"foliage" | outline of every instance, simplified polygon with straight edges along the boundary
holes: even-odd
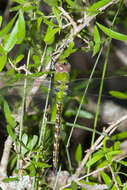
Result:
[[[64,1],[60,0],[44,0],[43,2],[39,0],[13,0],[14,4],[8,10],[9,20],[4,26],[5,18],[0,15],[0,26],[3,26],[0,32],[0,63],[1,81],[4,83],[0,90],[0,98],[1,112],[4,116],[1,121],[7,129],[7,133],[11,138],[14,145],[11,149],[11,155],[8,164],[8,174],[11,176],[14,171],[18,177],[20,173],[24,176],[30,176],[32,181],[32,185],[31,189],[47,189],[50,187],[55,189],[58,179],[53,183],[54,187],[48,181],[49,174],[52,170],[52,157],[53,135],[53,129],[56,113],[55,99],[51,87],[51,82],[54,71],[54,65],[57,60],[65,58],[69,60],[78,52],[89,53],[94,60],[94,64],[89,63],[90,69],[89,79],[75,82],[76,86],[72,87],[74,94],[69,95],[65,101],[65,105],[63,109],[61,133],[62,139],[61,145],[67,148],[61,149],[60,154],[61,167],[67,170],[69,176],[74,175],[73,181],[63,189],[87,189],[87,187],[99,185],[106,185],[106,188],[114,189],[126,189],[127,183],[122,182],[122,177],[127,175],[119,169],[122,166],[127,167],[127,162],[119,156],[123,154],[120,148],[121,141],[127,137],[126,131],[113,135],[112,129],[103,132],[98,130],[97,126],[99,118],[99,110],[101,103],[102,92],[105,78],[109,55],[112,50],[111,45],[112,39],[123,42],[127,40],[127,36],[117,30],[117,22],[126,27],[125,22],[122,22],[120,17],[125,8],[125,3],[121,0],[114,1],[108,0],[85,1],[81,0],[77,1],[68,0]],[[93,75],[97,73],[96,66],[100,67],[99,60],[102,55],[102,50],[104,55],[103,67],[101,75],[101,81],[98,94],[97,107],[95,114],[84,108],[88,104],[87,95],[88,88],[96,90],[92,82]],[[73,140],[72,134],[75,129],[80,129],[91,132],[92,136],[88,143],[92,145],[85,153],[84,146],[77,142],[73,154],[73,158],[70,157],[70,145]],[[108,94],[120,99],[127,99],[126,91],[123,92],[111,90]],[[81,73],[73,68],[73,61],[72,64],[71,76],[74,80],[78,75],[86,73],[84,71]],[[80,121],[94,119],[92,129],[79,122]],[[12,177],[3,179],[4,182],[17,181],[19,177],[11,178]],[[108,140],[114,141],[113,145],[107,147]],[[41,96],[41,110],[37,103]],[[92,177],[93,171],[99,175]],[[120,70],[118,70],[120,74],[127,73]],[[99,136],[95,142],[96,133]],[[81,42],[81,46],[75,41]],[[12,95],[10,89],[14,89]],[[81,174],[84,178],[80,179]],[[86,68],[83,64],[82,68]],[[126,16],[126,11],[123,17]]]

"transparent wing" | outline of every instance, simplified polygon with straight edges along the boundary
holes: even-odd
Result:
[[[107,123],[109,123],[122,116],[127,113],[126,107],[127,103],[127,77],[125,76],[120,76],[116,77],[109,77],[104,79],[102,94],[101,93],[100,110],[99,114],[103,119]],[[73,81],[70,82],[70,89],[68,95],[69,103],[67,103],[68,110],[66,113],[67,116],[75,116],[77,113],[80,104],[82,104],[80,111],[79,117],[85,117],[89,119],[93,117],[88,113],[85,111],[91,112],[95,114],[96,113],[97,105],[98,98],[101,81],[101,79],[99,78],[93,78],[89,83],[89,79],[84,78],[86,79],[80,79]],[[111,95],[110,91],[117,91],[125,94],[125,95],[117,97]]]
[[[39,78],[28,78],[26,79],[18,78],[18,80],[15,80],[11,78],[1,77],[0,80],[0,95],[1,99],[3,97],[7,99],[7,100],[12,106],[19,102],[20,104],[21,102],[25,92],[26,100],[26,106],[28,110],[28,108],[32,100],[34,100],[34,104],[32,105],[38,105],[42,108],[45,103],[45,100],[47,96],[51,81],[47,80],[42,80]],[[79,79],[72,81],[70,81],[69,86],[68,95],[66,95],[70,98],[75,99],[79,97],[81,98],[86,91],[86,97],[92,97],[96,99],[98,96],[101,80],[100,78],[93,78],[89,83],[89,79],[85,78],[81,79]],[[120,76],[116,77],[109,77],[104,79],[103,89],[102,93],[102,97],[107,99],[111,99],[113,98],[109,93],[109,91],[115,90],[124,92],[127,91],[127,77],[125,76]],[[53,86],[53,84],[51,88],[55,88]],[[51,99],[51,101],[53,96],[52,94]],[[52,93],[55,94],[55,92]]]
[[[21,105],[22,99],[25,95],[26,103],[26,109],[28,110],[29,105],[30,105],[32,100],[34,100],[34,102],[37,106],[38,105],[44,104],[45,98],[46,98],[50,83],[50,81],[46,80],[42,80],[39,78],[20,78],[16,79],[15,77],[13,78],[7,78],[3,76],[3,77],[0,78],[0,97],[1,101],[5,98],[11,107],[15,107]]]
[[[70,90],[71,95],[72,94],[76,94],[77,92],[81,94],[85,92],[83,90],[87,88],[88,87],[87,93],[93,95],[93,96],[97,96],[98,95],[101,82],[101,78],[93,78],[89,81],[89,79],[85,78],[81,79],[78,79],[74,81],[71,81],[69,86]],[[127,77],[125,76],[116,76],[112,77],[109,77],[104,79],[103,85],[103,89],[102,94],[104,96],[110,96],[109,91],[113,90],[116,91],[126,91],[127,89],[127,84],[126,86],[127,81]],[[89,86],[88,84],[89,83]]]

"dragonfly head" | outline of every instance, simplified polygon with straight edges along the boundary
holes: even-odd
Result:
[[[64,60],[60,60],[55,64],[55,68],[56,72],[59,72],[64,73],[62,72],[69,73],[70,72],[71,66],[68,62],[67,60],[63,59]]]

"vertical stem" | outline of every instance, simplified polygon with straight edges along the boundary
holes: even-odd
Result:
[[[38,143],[38,147],[41,145],[45,134],[45,127],[46,123],[45,125],[46,118],[46,114],[48,105],[49,96],[51,88],[51,80],[50,78],[49,88],[48,86],[48,91],[46,99],[45,107],[43,117],[41,124],[40,134]],[[36,189],[34,188],[35,186],[36,176],[33,177],[32,186],[32,190]],[[38,156],[36,159],[36,162],[38,162]],[[39,152],[37,152],[37,155],[39,155]]]
[[[102,75],[100,87],[99,92],[97,106],[95,118],[94,123],[94,129],[92,137],[91,146],[94,144],[95,137],[95,133],[98,119],[100,105],[102,92],[103,88],[104,79],[106,71],[108,60],[108,58],[110,51],[112,39],[111,37],[109,40],[108,48],[107,49],[105,61],[103,70]],[[118,16],[118,14],[122,5],[122,3],[121,3],[118,10],[117,11],[112,22],[112,28],[114,24],[117,16]],[[87,174],[90,172],[90,167],[88,167]]]
[[[91,81],[93,75],[97,65],[103,49],[103,47],[102,47],[99,53],[93,68],[91,74],[90,73],[90,78],[89,79],[86,87],[84,93],[82,97],[81,102],[80,104],[76,115],[75,118],[72,129],[71,129],[69,137],[67,143],[66,148],[67,154],[68,156],[68,149],[70,142],[71,137],[76,124],[80,110],[83,103],[85,97],[87,93],[87,91],[89,87],[89,85]],[[70,166],[71,171],[72,169],[71,164]]]
[[[19,141],[20,141],[21,141],[22,137],[23,127],[23,118],[24,114],[25,102],[26,91],[27,83],[27,79],[25,79],[24,84],[23,92],[23,96],[21,110],[21,114],[19,128]],[[18,151],[19,155],[18,153],[17,164],[17,168],[19,171],[20,167],[20,163],[21,151],[21,143],[19,142],[18,149]],[[30,51],[29,49],[27,60],[27,68],[29,63],[30,57]],[[26,75],[27,77],[27,73],[26,71]]]

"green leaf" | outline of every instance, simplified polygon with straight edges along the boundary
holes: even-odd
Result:
[[[126,167],[127,167],[127,162],[122,160],[121,161],[117,161],[120,163]]]
[[[96,23],[101,30],[107,35],[112,38],[117,40],[126,41],[127,39],[127,35],[122,34],[114,31],[98,23]]]
[[[0,26],[1,28],[3,18],[2,17],[1,15],[0,17]]]
[[[8,36],[8,37],[5,42],[4,49],[6,52],[9,52],[15,45],[17,41],[18,26],[18,20],[17,20],[15,25],[11,32]]]
[[[29,175],[32,177],[36,175],[36,170],[33,164],[32,164],[28,166],[27,169],[28,171],[29,169],[30,173]]]
[[[45,43],[49,43],[51,40],[52,42],[52,40],[57,32],[59,31],[59,28],[52,29],[51,27],[48,27],[46,34],[44,38]]]
[[[51,112],[51,121],[54,122],[55,122],[56,118],[56,104],[53,104]]]
[[[49,62],[51,58],[51,54],[53,50],[53,47],[49,46],[46,51],[45,57],[44,59],[44,63],[46,66]]]
[[[0,73],[2,71],[7,61],[7,55],[4,54],[0,56]]]
[[[123,190],[127,190],[127,181],[124,185]]]
[[[24,145],[27,145],[28,140],[28,136],[25,132],[22,137],[22,141]],[[21,146],[21,154],[25,154],[28,150],[24,147],[26,146]]]
[[[35,55],[33,55],[33,58],[35,65],[38,65],[36,66],[40,65],[40,60],[39,56]]]
[[[82,10],[86,10],[81,8],[83,7],[81,7],[73,1],[71,0],[66,0],[67,4],[73,8],[79,10],[77,9]]]
[[[108,188],[111,184],[112,182],[112,181],[108,175],[104,172],[102,170],[101,175],[104,181]],[[117,189],[114,184],[112,188],[110,189],[112,190],[117,190]]]
[[[71,186],[71,190],[78,190],[78,188],[77,184],[73,181],[72,180]]]
[[[14,19],[10,19],[12,20],[0,31],[0,38],[4,37],[8,32],[11,28],[17,16],[16,14],[13,18]]]
[[[28,136],[25,132],[22,137],[22,141],[24,144],[25,146],[27,144],[28,140]]]
[[[37,30],[39,30],[41,26],[42,20],[43,20],[42,16],[38,18],[37,21]]]
[[[106,185],[109,186],[111,182],[111,180],[109,176],[104,172],[101,172],[101,175]]]
[[[29,4],[30,2],[29,1],[19,0],[12,0],[12,1],[23,5],[27,3]]]
[[[16,63],[19,63],[24,57],[23,53],[22,55],[21,53],[16,59]]]
[[[82,148],[81,144],[78,144],[78,145],[75,152],[75,159],[78,163],[81,162],[82,156]]]
[[[111,140],[115,140],[113,141],[118,140],[122,140],[126,138],[127,138],[127,131],[125,131],[120,133],[119,133],[111,137]]]
[[[122,99],[127,99],[127,93],[119,92],[121,91],[109,91],[109,94],[117,98]]]
[[[112,156],[114,155],[121,154],[123,152],[120,150],[117,150],[109,152],[106,154]]]
[[[30,162],[36,166],[36,167],[43,168],[48,168],[53,166],[50,165],[45,163],[32,161]]]
[[[0,53],[2,54],[6,54],[6,52],[2,46],[1,44],[0,47]]]
[[[60,13],[59,9],[58,9],[55,7],[53,7],[53,12],[56,17],[57,20],[60,28],[62,27],[61,16],[60,18]]]
[[[90,6],[87,11],[91,11],[89,12],[94,11],[96,12],[97,10],[105,5],[111,1],[109,0],[102,0],[100,1],[99,1]]]
[[[100,36],[97,26],[95,24],[94,29],[94,42],[97,43],[95,44],[100,43]]]
[[[94,117],[93,114],[84,110],[80,110],[79,113],[79,117],[83,118],[92,119]],[[77,110],[72,109],[68,109],[65,113],[65,116],[70,117],[71,116],[75,116],[77,114]]]
[[[16,125],[16,123],[11,115],[11,112],[8,105],[7,101],[4,100],[4,110],[5,116],[10,126],[14,128]]]
[[[102,152],[100,153],[99,153],[94,156],[87,162],[86,166],[89,167],[96,163],[98,161],[102,158],[104,157],[104,153]]]
[[[100,35],[97,27],[95,24],[94,29],[94,41],[95,43],[94,48],[93,55],[94,57],[99,50],[100,46]]]
[[[66,58],[72,53],[76,52],[78,50],[76,49],[77,48],[73,49],[74,45],[74,42],[72,42],[72,44],[71,42],[65,51],[64,51],[60,57],[60,59],[65,59]]]
[[[52,7],[57,6],[57,0],[44,0],[45,3]]]
[[[14,141],[17,137],[14,131],[10,125],[7,125],[7,129],[8,133],[11,137]]]
[[[32,139],[28,142],[27,148],[31,150],[33,149],[37,142],[38,138],[38,136],[34,135]]]
[[[114,150],[119,150],[120,148],[120,141],[116,141],[114,145]]]
[[[6,178],[2,179],[2,182],[7,183],[15,181],[18,181],[18,177],[12,177],[10,178]]]
[[[22,10],[20,8],[19,13],[18,22],[18,26],[17,39],[18,41],[15,43],[19,44],[24,40],[26,31],[25,30],[25,22]]]
[[[95,44],[94,46],[93,55],[91,56],[95,56],[98,52],[100,48],[100,44]]]

